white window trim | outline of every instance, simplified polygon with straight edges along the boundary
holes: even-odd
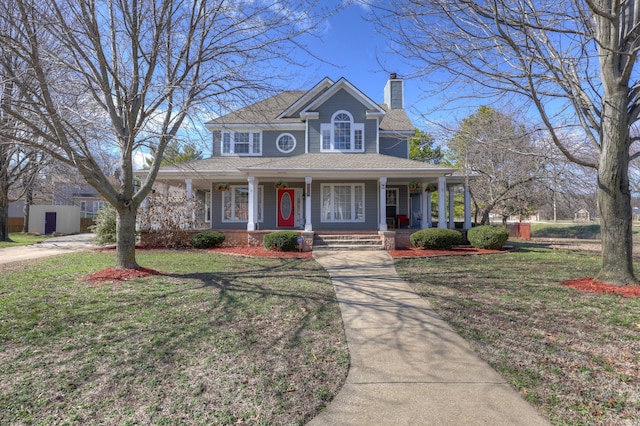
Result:
[[[320,134],[320,148],[321,152],[365,152],[365,129],[364,123],[355,123],[352,114],[345,110],[339,110],[332,115],[330,123],[321,123]],[[351,121],[350,128],[350,149],[335,149],[334,121],[337,115],[344,114],[349,116]],[[358,149],[355,149],[355,131],[361,131],[362,137],[362,147]],[[325,131],[329,131],[330,135],[330,148],[328,149],[324,148],[323,138]]]
[[[235,210],[235,188],[246,188],[248,191],[248,185],[230,185],[228,190],[221,193],[221,223],[248,223],[248,213],[247,215],[247,219],[226,219],[224,210],[225,208],[224,201],[225,193],[228,191],[232,191],[232,205]],[[257,222],[262,223],[264,219],[264,190],[263,185],[258,185],[258,218]],[[232,214],[232,217],[235,217],[235,214]]]
[[[321,222],[326,223],[363,223],[367,219],[365,218],[366,210],[364,207],[366,205],[365,200],[365,183],[333,183],[331,184],[322,184],[320,192],[321,196],[321,210],[323,206],[324,201],[323,196],[326,186],[331,188],[331,219],[326,219],[323,214],[321,211]],[[334,211],[335,207],[335,187],[338,186],[340,187],[347,186],[351,187],[351,216],[355,219],[346,219],[338,220],[332,218],[335,217]],[[362,202],[363,206],[362,217],[361,219],[356,219],[356,214],[357,210],[355,205],[356,201],[356,187],[360,187],[362,191]]]
[[[290,153],[294,151],[297,145],[297,141],[295,137],[292,134],[288,133],[284,133],[280,135],[279,135],[276,140],[276,146],[279,151],[286,154]],[[293,145],[291,149],[289,150],[282,150],[279,144],[281,138],[285,137],[286,136],[291,137],[293,141]]]
[[[236,129],[232,131],[221,131],[220,148],[221,156],[262,156],[263,148],[263,135],[261,130],[241,129]],[[249,133],[249,140],[248,144],[249,148],[249,153],[235,153],[235,135],[238,133]],[[254,137],[255,133],[260,135],[259,152],[254,152]],[[225,152],[224,143],[225,135],[229,135],[230,141],[230,152]]]

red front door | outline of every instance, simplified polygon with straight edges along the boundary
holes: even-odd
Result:
[[[277,189],[278,210],[278,214],[277,227],[294,227],[295,223],[294,204],[294,189]]]

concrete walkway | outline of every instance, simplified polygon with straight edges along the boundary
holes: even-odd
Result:
[[[45,257],[82,250],[88,250],[97,246],[93,243],[94,234],[88,233],[84,234],[77,234],[50,238],[39,243],[23,246],[4,248],[0,248],[0,265],[8,263]]]
[[[428,302],[421,298],[397,275],[391,258],[386,252],[358,251],[313,252],[316,260],[328,270],[334,284],[342,313],[351,360],[351,366],[343,388],[329,406],[308,424],[312,426],[335,425],[549,425],[546,421],[485,362],[472,351],[467,343],[436,315]]]

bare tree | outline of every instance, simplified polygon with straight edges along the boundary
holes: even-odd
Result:
[[[514,117],[498,111],[490,107],[481,107],[476,113],[462,120],[455,134],[448,142],[449,154],[451,163],[477,176],[470,184],[474,204],[481,213],[481,224],[488,224],[492,211],[501,215],[505,221],[509,216],[528,213],[536,201],[536,195],[540,190],[540,183],[543,179],[546,155],[534,142],[524,126],[518,124]]]
[[[597,196],[602,238],[602,264],[598,279],[620,285],[636,283],[633,269],[629,177],[630,148],[635,139],[630,136],[630,128],[638,119],[640,100],[635,65],[640,44],[640,0],[495,0],[490,2],[467,0],[415,0],[410,2],[392,1],[376,6],[376,21],[388,35],[403,57],[416,67],[416,75],[427,75],[436,70],[450,74],[439,87],[472,98],[507,95],[512,103],[520,101],[523,108],[533,106],[554,142],[568,159],[580,165],[597,169]],[[559,129],[569,129],[580,134],[595,153],[595,157],[570,150],[560,136]]]
[[[51,3],[34,0],[17,0],[0,4],[0,28],[6,28],[0,35],[0,49],[23,63],[29,75],[35,76],[35,84],[27,84],[22,74],[16,73],[11,77],[23,95],[6,107],[5,112],[32,133],[20,139],[21,144],[36,144],[55,158],[77,168],[88,182],[98,190],[117,211],[116,268],[135,268],[135,226],[137,210],[153,184],[167,145],[176,135],[187,117],[199,111],[220,112],[229,104],[240,103],[243,97],[269,87],[282,71],[270,61],[280,60],[279,65],[290,63],[298,48],[295,37],[312,30],[318,22],[315,4],[297,1],[263,2],[239,2],[220,0],[135,0],[131,1],[59,0]],[[132,160],[135,151],[146,146],[155,146],[154,158],[147,180],[138,188],[134,185]],[[101,168],[95,154],[105,147],[112,148],[119,158],[118,182],[114,185]]]
[[[14,142],[23,132],[22,126],[7,113],[5,107],[13,102],[14,98],[19,94],[13,81],[2,72],[3,68],[0,68],[0,129],[0,170],[0,241],[10,241],[8,224],[9,214],[9,203],[19,199],[28,193],[28,188],[24,184],[33,180],[45,162],[43,153],[30,147],[21,145]],[[9,57],[4,57],[5,63],[9,66],[15,66],[15,62]]]

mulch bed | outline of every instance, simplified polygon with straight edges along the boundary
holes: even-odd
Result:
[[[584,277],[578,279],[563,281],[561,285],[588,292],[604,294],[617,294],[627,297],[640,297],[640,285],[628,286],[616,286],[598,281],[589,277]],[[387,251],[394,258],[432,257],[441,256],[472,255],[498,254],[513,250],[509,247],[499,250],[490,250],[467,247],[455,247],[449,250],[425,250],[416,248]],[[107,268],[85,277],[81,280],[90,283],[98,283],[124,281],[156,275],[162,275],[162,272],[148,268],[141,267],[134,269]],[[312,258],[312,252],[286,252],[270,251],[260,246],[254,247],[222,247],[209,249],[210,252],[249,257],[299,258]],[[103,250],[115,250],[111,247]]]
[[[398,250],[392,250],[387,252],[394,258],[428,257],[444,256],[467,255],[472,255],[495,254],[503,253],[513,250],[510,246],[499,250],[480,249],[471,247],[454,247],[449,250],[440,250],[422,249],[414,248]]]
[[[101,283],[108,282],[125,281],[137,278],[143,278],[154,275],[162,275],[162,273],[156,270],[148,268],[140,267],[133,269],[122,269],[111,267],[112,268],[107,268],[82,278],[82,281],[90,283]]]
[[[210,252],[215,253],[220,253],[248,257],[264,257],[287,258],[312,258],[312,252],[292,252],[272,251],[268,250],[261,246],[254,246],[250,247],[222,247],[209,249]]]
[[[561,285],[588,292],[604,294],[616,294],[628,297],[640,297],[640,285],[624,286],[617,286],[601,282],[589,277],[584,277],[582,278],[563,281]]]

